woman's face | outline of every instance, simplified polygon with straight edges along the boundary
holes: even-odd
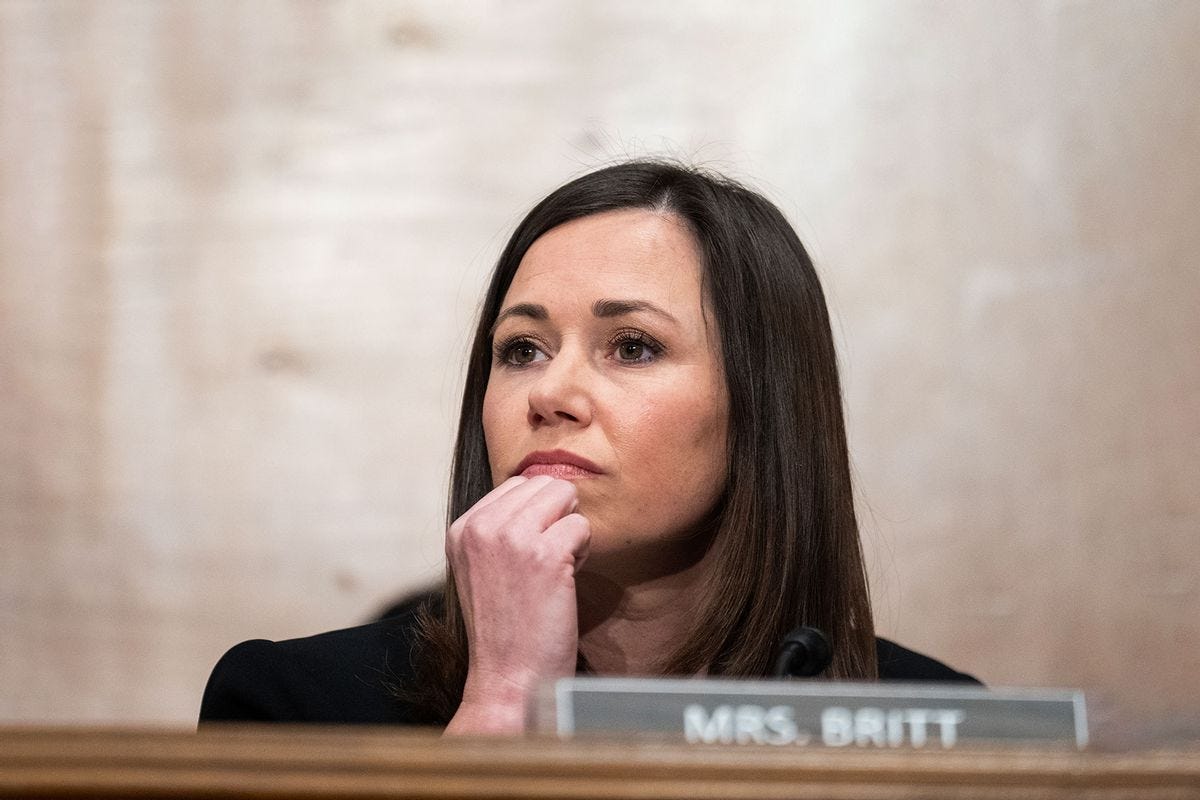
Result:
[[[564,224],[542,235],[525,254],[503,301],[494,332],[494,356],[484,402],[483,421],[494,485],[516,475],[549,475],[571,481],[578,487],[579,511],[591,521],[591,560],[627,551],[683,543],[714,506],[725,484],[728,405],[715,322],[703,303],[699,255],[692,235],[676,216],[644,210],[620,210],[590,216]]]

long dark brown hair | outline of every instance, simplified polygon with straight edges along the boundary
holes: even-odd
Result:
[[[854,508],[836,357],[823,291],[808,254],[781,212],[762,196],[720,175],[672,163],[638,160],[602,168],[567,183],[536,205],[518,226],[500,256],[486,293],[471,349],[452,467],[448,519],[454,521],[493,488],[481,413],[493,355],[490,330],[524,254],[541,235],[566,222],[605,211],[644,208],[675,215],[687,224],[701,254],[705,302],[716,320],[729,405],[726,488],[716,514],[712,575],[689,637],[664,663],[663,674],[746,676],[768,675],[781,638],[800,624],[817,626],[828,634],[835,654],[825,676],[840,679],[874,679],[877,673],[873,622]],[[459,706],[467,673],[468,643],[452,571],[448,569],[441,608],[427,609],[419,620],[414,685],[402,691],[427,721],[446,723]]]

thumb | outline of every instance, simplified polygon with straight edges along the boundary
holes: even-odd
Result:
[[[574,559],[574,570],[577,574],[588,557],[591,536],[590,523],[587,518],[578,513],[572,513],[563,517],[547,528],[543,535],[553,537],[562,543]]]

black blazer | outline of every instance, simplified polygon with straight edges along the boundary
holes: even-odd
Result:
[[[394,697],[392,687],[405,684],[412,676],[413,610],[404,614],[362,626],[281,642],[254,640],[241,643],[227,652],[215,666],[204,692],[199,721],[268,721],[302,723],[417,724],[412,708]],[[979,683],[973,677],[960,673],[935,660],[884,639],[877,639],[876,647],[881,681],[930,681]]]

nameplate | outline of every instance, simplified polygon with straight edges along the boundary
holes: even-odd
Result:
[[[1084,694],[1071,690],[990,689],[947,685],[710,679],[566,678],[544,687],[532,708],[536,730],[565,738],[590,734],[613,734],[679,738],[695,743],[749,744],[854,748],[912,748],[949,749],[970,743],[1005,744],[1055,744],[1084,748],[1088,742]]]

